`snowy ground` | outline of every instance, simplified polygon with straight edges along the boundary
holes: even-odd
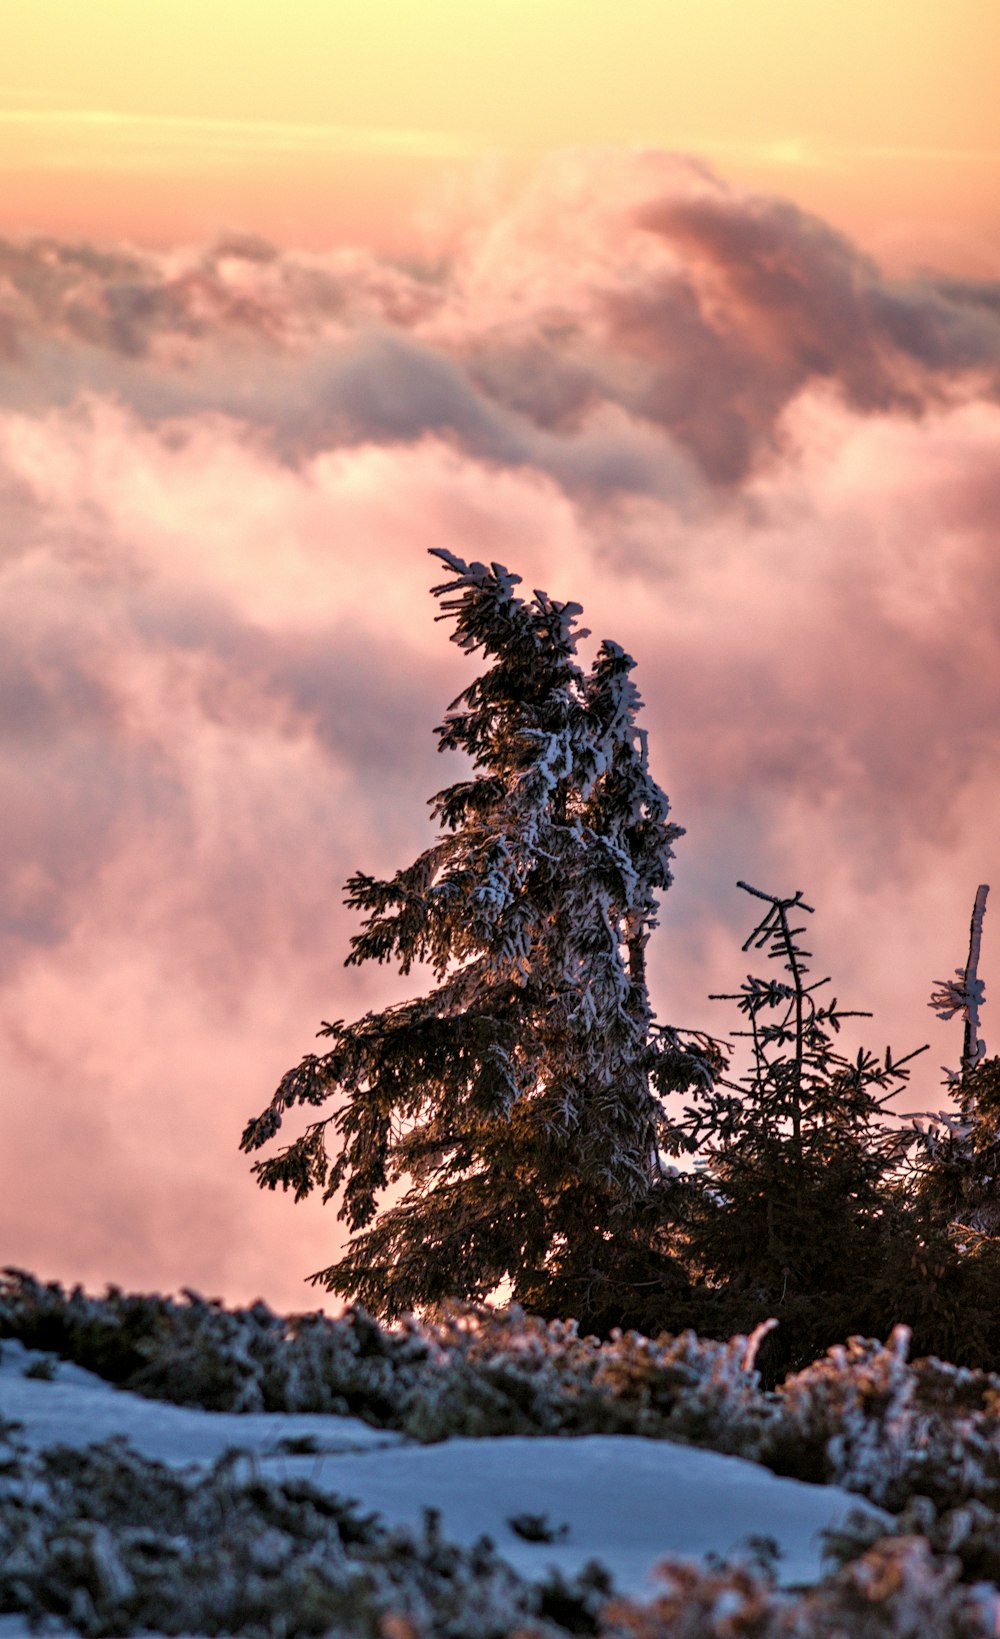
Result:
[[[52,1381],[23,1375],[41,1356],[5,1340],[0,1357],[0,1416],[22,1423],[24,1437],[35,1450],[57,1443],[80,1446],[121,1434],[143,1455],[174,1465],[207,1464],[236,1446],[265,1473],[302,1477],[376,1511],[390,1524],[419,1523],[425,1507],[440,1510],[443,1535],[465,1545],[488,1533],[503,1558],[521,1575],[535,1581],[553,1566],[570,1575],[595,1558],[609,1571],[618,1590],[641,1596],[655,1591],[654,1567],[667,1553],[701,1559],[738,1553],[754,1538],[771,1538],[779,1549],[778,1574],[784,1585],[812,1583],[821,1573],[822,1530],[840,1524],[850,1510],[870,1506],[842,1490],[788,1480],[740,1459],[666,1442],[626,1436],[559,1438],[456,1439],[425,1447],[352,1418],[317,1415],[232,1415],[178,1407],[118,1390],[75,1365],[55,1362]],[[545,1516],[556,1541],[527,1542],[512,1529],[509,1520],[523,1514]],[[23,1631],[16,1618],[0,1619],[0,1639],[12,1639]]]

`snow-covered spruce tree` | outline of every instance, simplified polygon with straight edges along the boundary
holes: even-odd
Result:
[[[588,673],[576,661],[578,604],[515,596],[519,576],[435,550],[451,577],[433,590],[462,650],[486,655],[490,667],[461,694],[438,729],[439,749],[464,752],[471,772],[430,799],[440,835],[414,863],[385,882],[358,872],[347,883],[347,903],[366,915],[347,962],[429,963],[436,983],[427,996],[322,1029],[331,1046],[286,1074],[269,1108],[246,1127],[241,1147],[251,1152],[275,1137],[290,1106],[334,1106],[291,1145],[254,1166],[260,1186],[336,1196],[353,1235],[341,1259],[310,1278],[387,1318],[452,1296],[480,1301],[508,1277],[516,1300],[538,1313],[575,1315],[592,1328],[631,1321],[639,1292],[665,1306],[686,1284],[672,1250],[673,1197],[686,1186],[660,1163],[671,1130],[662,1096],[709,1083],[721,1060],[712,1041],[654,1024],[646,983],[646,947],[679,829],[668,820],[668,799],[650,775],[630,656],[606,641]],[[382,1192],[404,1181],[406,1193],[386,1203]]]

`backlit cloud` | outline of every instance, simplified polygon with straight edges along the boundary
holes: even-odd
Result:
[[[958,964],[974,887],[996,874],[995,816],[1000,770],[997,553],[1000,296],[984,282],[890,280],[834,230],[781,202],[738,195],[693,161],[652,155],[573,155],[547,169],[501,218],[471,214],[419,261],[388,263],[363,250],[318,257],[241,239],[163,254],[35,241],[0,251],[0,754],[6,844],[0,870],[0,1040],[5,1066],[0,1222],[7,1260],[98,1283],[200,1284],[234,1297],[310,1302],[300,1276],[331,1259],[334,1218],[257,1195],[235,1150],[239,1130],[325,1018],[353,1014],[414,984],[341,966],[354,925],[340,900],[350,870],[392,871],[430,841],[425,800],[450,777],[431,732],[471,669],[433,620],[431,546],[509,563],[532,585],[584,602],[587,624],[637,655],[655,768],[686,828],[652,966],[660,1016],[725,1031],[734,1022],[705,997],[739,982],[751,914],[733,884],[741,876],[775,892],[801,887],[818,907],[814,949],[846,1002],[878,1011],[862,1038],[904,1049],[933,1036],[915,1103],[936,1101],[936,1066],[959,1050],[924,1006],[933,978]],[[987,921],[984,969],[1000,978]]]

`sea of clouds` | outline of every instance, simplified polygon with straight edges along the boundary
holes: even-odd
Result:
[[[737,192],[696,161],[651,152],[556,155],[501,213],[477,208],[409,261],[359,249],[320,255],[236,237],[165,252],[45,240],[0,243],[0,733],[4,845],[0,857],[0,1246],[4,1261],[84,1282],[180,1287],[303,1308],[316,1299],[300,1278],[334,1256],[334,1214],[257,1194],[235,1149],[240,1131],[320,1024],[406,994],[415,981],[341,967],[355,923],[340,904],[351,870],[391,873],[431,841],[425,800],[450,778],[431,731],[473,670],[434,622],[432,546],[510,565],[532,586],[584,603],[586,624],[636,655],[655,771],[685,828],[650,967],[661,1019],[726,1032],[735,1015],[706,995],[739,984],[753,911],[736,878],[777,893],[802,888],[815,907],[811,944],[843,1003],[876,1011],[851,1038],[905,1050],[932,1041],[915,1072],[911,1108],[939,1105],[938,1065],[958,1060],[961,1034],[927,1012],[931,983],[961,963],[975,885],[996,879],[1000,660],[1000,285],[926,274],[892,280],[844,236],[785,201]],[[988,999],[1000,952],[986,915],[987,1046],[1000,1049]]]

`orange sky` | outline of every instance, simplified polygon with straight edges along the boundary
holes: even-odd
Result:
[[[660,1019],[726,1034],[737,1021],[705,998],[742,983],[749,921],[737,879],[814,902],[816,959],[848,1006],[873,1009],[852,1044],[906,1052],[927,1040],[906,1108],[940,1107],[939,1066],[957,1062],[961,1028],[931,1018],[927,996],[962,960],[975,887],[994,883],[983,948],[988,1050],[1000,1047],[1000,885],[996,819],[1000,778],[1000,306],[999,0],[0,0],[0,883],[0,1260],[62,1279],[315,1304],[302,1278],[337,1255],[336,1213],[256,1191],[237,1138],[319,1026],[424,988],[375,965],[341,967],[358,920],[341,905],[350,872],[394,873],[430,843],[427,798],[444,780],[432,730],[470,672],[433,618],[431,546],[496,560],[586,610],[587,624],[637,655],[654,768],[686,830],[649,971]],[[955,277],[901,277],[922,263]]]
[[[722,173],[745,186],[791,198],[851,233],[896,271],[923,261],[958,272],[992,276],[1000,272],[1000,144],[996,72],[1000,56],[1000,7],[988,0],[679,0],[247,0],[3,0],[4,61],[0,73],[0,231],[62,233],[163,243],[239,228],[316,248],[352,239],[393,245],[410,237],[415,214],[483,182],[483,174],[516,180],[542,151],[568,145],[642,144],[701,153]]]

